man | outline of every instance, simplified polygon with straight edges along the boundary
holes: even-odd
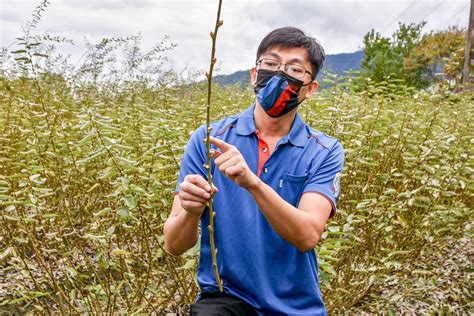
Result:
[[[305,35],[301,30],[291,27],[284,27],[271,32],[263,39],[258,48],[256,66],[251,69],[251,81],[256,91],[256,102],[244,112],[212,124],[212,143],[216,149],[211,167],[215,189],[208,186],[206,169],[205,126],[201,126],[193,133],[184,153],[175,197],[170,216],[164,226],[165,246],[173,254],[179,255],[194,245],[199,237],[198,226],[201,221],[201,248],[198,277],[201,293],[196,303],[191,306],[191,315],[283,315],[287,314],[310,315],[326,314],[319,287],[317,265],[314,247],[319,241],[327,220],[335,214],[336,199],[339,193],[339,180],[344,158],[343,148],[337,140],[311,128],[305,124],[297,113],[298,105],[317,90],[318,84],[315,79],[322,66],[325,56],[322,47],[312,38]],[[214,193],[215,235],[219,273],[223,282],[224,294],[220,294],[213,273],[208,229],[209,217],[206,206],[210,193]]]

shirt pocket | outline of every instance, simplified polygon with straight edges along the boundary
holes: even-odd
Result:
[[[283,177],[280,181],[280,196],[286,201],[296,207],[301,197],[304,187],[305,183],[308,178],[308,174],[296,175],[288,173],[284,173]]]

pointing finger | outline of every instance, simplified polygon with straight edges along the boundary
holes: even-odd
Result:
[[[225,142],[224,141],[211,136],[210,137],[210,142],[217,147],[223,152],[225,152],[231,148],[233,146]]]

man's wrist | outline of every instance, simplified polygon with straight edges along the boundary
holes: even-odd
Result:
[[[252,176],[252,180],[251,180],[249,185],[246,187],[247,191],[248,191],[251,193],[259,189],[259,188],[263,183],[259,177],[257,175],[253,174]]]
[[[199,221],[202,215],[202,212],[198,214],[198,213],[191,212],[184,209],[183,215],[185,219],[189,220],[198,221]],[[204,212],[204,209],[203,210]]]

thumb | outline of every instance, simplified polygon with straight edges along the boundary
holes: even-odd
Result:
[[[216,159],[217,158],[222,155],[222,153],[218,151],[211,149],[210,153],[211,153],[212,158]]]

